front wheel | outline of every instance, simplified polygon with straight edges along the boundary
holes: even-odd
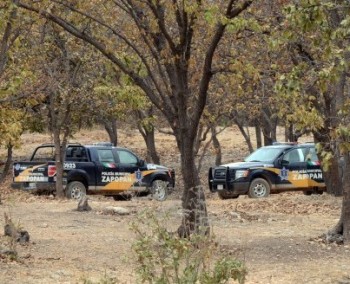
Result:
[[[72,181],[74,182],[70,182],[67,186],[66,193],[67,198],[72,199],[76,199],[76,200],[80,199],[86,195],[86,188],[84,184],[78,181]]]
[[[161,180],[154,180],[152,183],[151,192],[152,196],[155,200],[162,201],[166,200],[166,199],[168,195],[168,182]]]
[[[251,183],[249,188],[248,195],[251,198],[260,198],[269,196],[270,192],[270,186],[268,182],[265,179],[261,178],[255,178]]]

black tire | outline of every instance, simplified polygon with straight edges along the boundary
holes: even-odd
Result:
[[[66,198],[79,200],[80,199],[86,195],[86,188],[84,184],[78,181],[73,181],[68,184],[66,190],[66,196],[68,197]]]
[[[270,193],[270,185],[265,179],[261,178],[255,178],[251,183],[249,187],[248,196],[251,198],[259,198],[268,197]]]
[[[239,197],[239,195],[237,194],[233,194],[233,193],[229,191],[224,190],[222,191],[218,191],[218,197],[219,195],[220,199],[226,200],[224,199],[235,199]]]
[[[154,180],[152,183],[151,190],[152,198],[156,199],[154,200],[162,201],[166,200],[168,195],[168,184],[166,181],[160,180]]]

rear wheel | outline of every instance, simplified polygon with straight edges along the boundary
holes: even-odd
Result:
[[[220,199],[234,199],[239,197],[239,195],[237,194],[235,194],[229,191],[223,190],[225,191],[218,191],[218,196],[219,194]]]
[[[161,180],[154,180],[152,183],[151,192],[152,196],[155,200],[162,201],[166,200],[168,193],[168,182]]]
[[[251,183],[249,188],[248,195],[251,198],[260,198],[269,196],[270,192],[270,186],[268,182],[265,179],[261,178],[255,178]]]
[[[67,186],[66,193],[67,198],[72,199],[80,199],[86,195],[86,188],[84,184],[78,181],[72,181],[74,182],[70,182]]]

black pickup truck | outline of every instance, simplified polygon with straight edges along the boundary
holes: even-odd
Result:
[[[276,193],[286,191],[302,190],[307,195],[314,193],[321,194],[326,190],[322,171],[315,147],[314,143],[295,144],[275,143],[275,145],[262,147],[258,149],[250,155],[242,162],[231,163],[210,168],[208,175],[209,188],[211,192],[217,192],[220,198],[225,199],[232,198],[236,198],[240,195],[247,195],[252,198],[266,197],[271,193]]]
[[[165,200],[169,191],[173,190],[175,183],[175,170],[163,166],[147,163],[143,160],[139,158],[132,152],[126,148],[114,147],[106,143],[97,143],[92,145],[71,144],[67,146],[65,159],[63,176],[65,191],[67,197],[77,199],[86,194],[102,194],[106,196],[112,196],[116,198],[122,194],[134,192],[147,192],[152,193],[154,198],[158,200]],[[56,174],[56,167],[54,159],[54,144],[43,144],[35,149],[29,161],[22,161],[13,163],[13,186],[20,185],[24,189],[52,190],[55,188]]]

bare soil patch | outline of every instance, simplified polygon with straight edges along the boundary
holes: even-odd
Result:
[[[166,224],[170,230],[175,230],[180,223],[181,217],[181,181],[174,192],[165,202],[158,202],[145,197],[134,198],[129,201],[119,201],[99,196],[89,196],[89,203],[93,210],[86,212],[77,212],[77,201],[67,200],[57,200],[49,196],[38,196],[10,189],[9,182],[1,187],[0,224],[4,226],[4,213],[9,214],[14,222],[30,233],[30,242],[26,245],[17,245],[18,259],[12,261],[7,258],[0,258],[0,283],[85,283],[89,280],[95,283],[106,277],[113,279],[118,283],[138,283],[133,266],[134,259],[131,247],[135,237],[130,228],[131,223],[144,209],[149,209],[161,216],[165,214],[170,214],[171,221]],[[336,224],[340,215],[341,199],[326,194],[307,196],[297,192],[272,195],[268,198],[255,200],[244,196],[231,200],[221,200],[206,190],[208,211],[213,231],[219,244],[218,253],[229,252],[233,257],[245,261],[248,271],[246,283],[350,283],[350,247],[323,243],[318,237]],[[239,135],[231,128],[222,138],[224,142],[225,159],[237,160],[246,154],[246,149]],[[174,149],[173,139],[166,137],[158,147],[162,155],[162,164],[174,166],[179,174],[178,156]],[[132,132],[124,132],[120,141],[141,155],[145,152],[142,139]],[[42,137],[30,137],[26,136],[26,149],[18,149],[18,156],[23,156],[34,148],[34,144],[46,142]],[[85,132],[76,138],[80,143],[91,142],[107,140],[101,133],[89,135]],[[130,215],[120,216],[103,213],[107,206],[120,206],[130,210]],[[203,170],[203,185],[207,186],[205,178],[208,167],[215,157],[209,155]],[[7,246],[7,239],[0,230],[0,248]]]

